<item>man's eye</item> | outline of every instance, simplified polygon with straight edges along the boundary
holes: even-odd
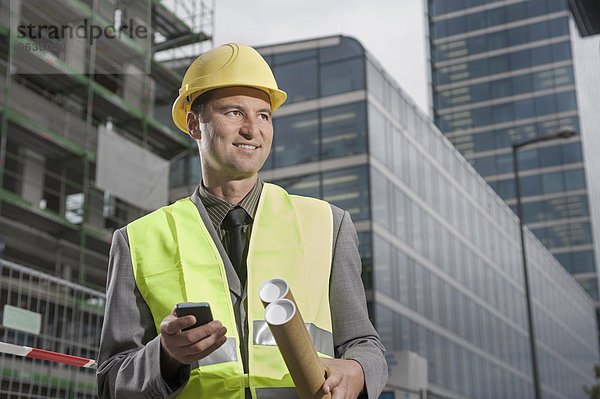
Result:
[[[240,116],[242,115],[241,111],[237,110],[232,110],[227,113],[233,116]]]
[[[267,121],[271,118],[270,117],[268,114],[259,114],[259,119]]]

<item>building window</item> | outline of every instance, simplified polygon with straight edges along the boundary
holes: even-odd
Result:
[[[327,172],[322,173],[322,185],[323,199],[339,207],[348,211],[354,221],[366,219],[370,218],[369,206],[368,185],[368,168],[363,166]]]
[[[393,282],[394,282],[392,269],[393,265],[392,260],[392,247],[387,241],[381,238],[377,234],[373,234],[373,259],[375,266],[375,275],[374,288],[379,291],[391,297],[392,296]]]
[[[322,63],[343,59],[360,56],[360,57],[364,56],[364,50],[361,44],[357,40],[347,37],[341,37],[340,44],[336,46],[328,47],[319,49],[319,58]]]
[[[586,188],[584,170],[582,169],[576,169],[574,170],[570,170],[564,171],[564,177],[566,184],[566,191],[570,191],[584,189]]]
[[[521,193],[522,197],[537,195],[542,194],[541,190],[540,181],[540,175],[532,175],[534,176],[520,177],[520,185]]]
[[[515,119],[526,119],[531,118],[536,116],[535,108],[535,104],[533,99],[524,99],[515,102]]]
[[[495,160],[495,156],[489,156],[487,157],[477,158],[475,161],[475,167],[479,174],[483,176],[488,176],[493,175],[497,173]]]
[[[275,183],[276,184],[284,188],[289,194],[298,195],[316,198],[321,198],[319,174],[313,174],[309,175],[297,176],[287,179],[277,180]]]
[[[533,202],[522,203],[523,219],[523,223],[534,223],[541,222],[545,221],[545,212],[544,201],[537,201]]]
[[[362,278],[365,290],[369,290],[373,288],[373,267],[372,250],[371,239],[372,235],[371,232],[361,232],[356,235],[358,235],[359,247],[359,251],[361,259],[362,267]]]
[[[572,143],[567,143],[562,146],[562,161],[564,164],[573,163],[583,162],[581,144],[580,142],[574,142]]]
[[[564,191],[564,186],[562,178],[562,172],[553,172],[551,173],[547,173],[542,175],[542,181],[544,194],[549,194]]]
[[[545,201],[546,216],[548,220],[557,220],[585,216],[589,215],[587,196],[583,195],[572,196],[553,199]]]
[[[387,348],[394,348],[394,344],[395,338],[393,333],[394,317],[394,312],[387,308],[379,304],[375,304],[376,322],[376,328],[381,338],[383,345]]]
[[[338,157],[354,155],[366,152],[366,106],[364,102],[350,104],[328,108],[321,110],[321,158],[326,159]]]
[[[382,73],[374,66],[372,62],[367,61],[367,88],[382,104],[386,104],[385,98],[386,86],[386,81]]]
[[[274,72],[279,87],[287,89],[288,97],[286,103],[291,103],[313,99],[318,97],[318,85],[317,81],[318,75],[317,59],[315,58],[283,65],[275,65]]]
[[[384,227],[388,231],[392,230],[391,221],[392,223],[391,217],[392,205],[389,201],[391,188],[390,182],[380,173],[376,169],[371,169],[371,187],[372,209],[372,218],[373,222],[377,223]]]
[[[493,122],[497,124],[513,120],[515,116],[513,110],[513,104],[512,103],[508,104],[497,105],[492,107]]]
[[[386,130],[387,124],[383,115],[373,106],[369,106],[369,150],[370,154],[386,165],[387,160],[386,153],[387,155]]]
[[[536,97],[535,99],[537,114],[538,116],[556,113],[557,112],[556,103],[556,95],[545,95],[547,96]]]
[[[570,92],[560,93],[556,95],[558,112],[562,112],[571,110],[575,110],[577,107],[575,92],[571,90]]]
[[[563,146],[557,145],[547,147],[543,147],[539,149],[540,161],[540,165],[542,168],[547,167],[559,165],[562,163],[561,154],[561,147]]]
[[[518,160],[518,164],[519,172],[521,171],[533,169],[538,168],[538,149],[532,148],[534,149],[528,149],[522,150],[517,153]]]
[[[571,240],[570,244],[574,246],[581,245],[592,244],[592,239],[591,226],[589,222],[584,222],[580,223],[570,223]]]
[[[572,252],[573,262],[572,268],[568,271],[573,274],[578,273],[595,273],[596,269],[594,261],[594,253],[590,250],[584,251]]]
[[[317,53],[316,49],[310,49],[308,50],[298,51],[276,54],[273,57],[274,63],[279,65],[310,58],[317,58]]]
[[[364,58],[356,58],[354,59],[346,60],[325,65],[321,65],[321,73],[320,77],[321,91],[320,95],[323,97],[341,93],[348,92],[365,88],[365,83]]]
[[[282,167],[316,161],[318,160],[319,147],[318,128],[319,120],[317,111],[309,112],[280,117],[274,119],[274,131],[275,131],[273,143],[274,163],[273,167]]]

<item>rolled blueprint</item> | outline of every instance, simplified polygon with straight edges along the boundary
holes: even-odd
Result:
[[[331,398],[331,394],[323,394],[320,389],[325,381],[325,371],[295,303],[291,300],[286,298],[273,300],[266,307],[264,315],[270,329],[292,378],[301,399]],[[288,287],[287,293],[291,294]]]
[[[287,281],[281,278],[271,278],[263,283],[259,289],[259,297],[265,307],[270,303],[276,300],[284,298],[291,300],[297,306],[294,298],[291,292],[289,285]]]

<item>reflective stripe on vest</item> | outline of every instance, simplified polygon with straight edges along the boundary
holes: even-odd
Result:
[[[311,323],[305,323],[308,331],[317,351],[322,354],[326,355],[330,357],[334,357],[333,338],[331,332],[322,329]],[[273,336],[265,320],[256,320],[253,322],[254,326],[254,335],[253,339],[254,345],[262,345],[275,346],[277,345]]]
[[[226,342],[219,348],[206,357],[198,361],[198,366],[205,366],[215,364],[228,362],[237,361],[237,349],[238,347],[236,338],[227,338]]]
[[[329,280],[332,252],[333,223],[330,206],[325,201],[289,195],[282,189],[270,184],[264,184],[253,225],[249,245],[247,262],[248,268],[248,327],[249,375],[244,375],[239,348],[239,338],[223,261],[194,204],[187,198],[165,207],[131,223],[127,227],[136,284],[152,312],[157,332],[164,317],[170,314],[175,304],[181,302],[209,302],[215,319],[220,320],[227,329],[227,343],[199,363],[200,367],[193,370],[189,382],[179,397],[195,397],[244,398],[244,387],[250,386],[253,398],[276,387],[293,387],[293,383],[277,347],[253,342],[254,322],[264,321],[264,308],[258,297],[258,289],[265,280],[275,277],[285,278],[289,283],[305,322],[314,325],[315,339],[319,351],[325,355],[332,355],[331,320],[329,302]]]

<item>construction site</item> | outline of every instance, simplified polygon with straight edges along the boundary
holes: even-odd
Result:
[[[101,330],[108,257],[113,230],[144,214],[154,205],[124,200],[127,188],[109,187],[124,162],[138,172],[125,180],[125,187],[155,186],[154,176],[144,175],[145,163],[160,164],[159,205],[167,202],[169,161],[187,153],[193,142],[176,130],[170,119],[170,108],[181,81],[181,75],[158,60],[198,54],[211,44],[213,6],[210,1],[169,1],[169,8],[157,0],[121,1],[62,0],[58,1],[3,1],[0,5],[0,109],[1,115],[0,160],[0,297],[5,323],[0,328],[0,341],[95,359]],[[0,397],[39,398],[96,397],[95,370],[0,354]],[[120,160],[100,159],[105,152],[99,148],[104,133],[122,138]],[[6,326],[10,311],[13,325]]]

